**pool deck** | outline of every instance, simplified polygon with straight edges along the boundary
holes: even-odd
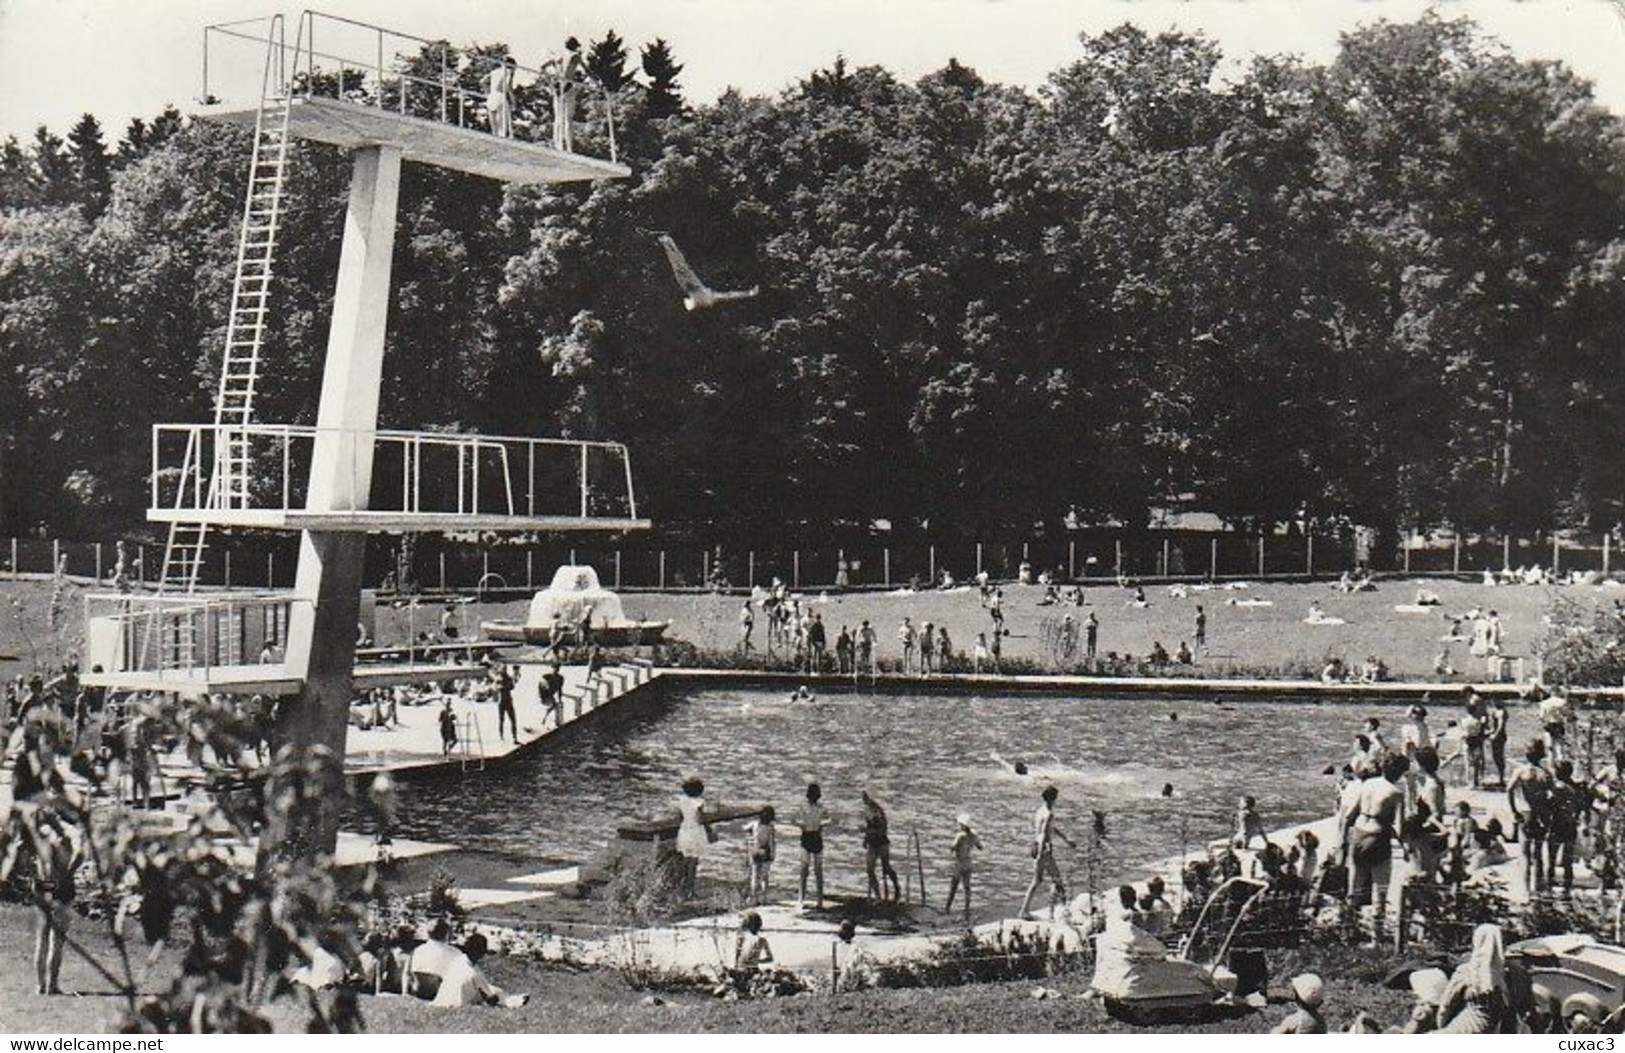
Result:
[[[585,666],[564,666],[559,670],[565,679],[563,711],[557,723],[549,718],[538,697],[537,682],[542,666],[526,663],[513,691],[518,739],[498,737],[497,704],[454,697],[453,708],[458,717],[461,743],[449,753],[443,749],[439,728],[440,697],[432,697],[423,704],[398,709],[399,726],[383,729],[350,728],[346,751],[346,771],[358,776],[386,772],[408,778],[432,778],[470,773],[507,763],[549,741],[559,732],[628,697],[665,674],[644,661],[605,666],[589,685]]]
[[[1199,694],[1235,699],[1274,699],[1405,704],[1426,698],[1443,699],[1458,696],[1468,686],[1484,697],[1518,698],[1531,687],[1529,683],[1489,682],[1471,684],[1412,681],[1368,683],[1226,677],[1146,676],[1118,677],[1059,674],[1023,675],[947,673],[928,676],[882,673],[875,677],[760,670],[685,668],[666,667],[660,672],[675,681],[694,681],[704,686],[781,687],[791,691],[800,684],[842,691],[958,693],[1027,693],[1176,696]],[[1625,687],[1575,689],[1571,697],[1582,700],[1625,698]]]

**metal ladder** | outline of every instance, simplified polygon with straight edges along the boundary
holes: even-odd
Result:
[[[465,772],[470,770],[483,771],[486,766],[486,757],[479,723],[475,713],[467,713],[460,719],[459,744],[461,748],[461,770]]]
[[[207,507],[217,509],[246,508],[249,500],[249,444],[246,432],[230,430],[246,426],[251,420],[264,336],[268,325],[270,289],[286,179],[292,89],[286,77],[281,14],[272,18],[238,247],[224,354],[215,398],[213,463],[209,468]],[[208,523],[173,521],[169,529],[158,593],[194,592],[206,554]],[[190,617],[177,622],[173,661],[180,666],[191,666],[197,654]],[[165,618],[156,614],[143,640],[140,667],[145,668]],[[202,449],[190,451],[193,471],[204,472]],[[164,645],[158,640],[159,666],[164,665]]]
[[[260,367],[260,354],[269,321],[270,291],[286,181],[291,88],[285,76],[281,15],[273,18],[256,121],[254,146],[240,232],[224,354],[215,398],[215,437],[207,500],[208,507],[216,509],[245,508],[249,503],[250,453],[247,434],[231,428],[246,426],[251,420]],[[174,522],[170,528],[159,592],[194,590],[207,546],[208,525],[199,522]],[[200,453],[196,471],[204,470]]]

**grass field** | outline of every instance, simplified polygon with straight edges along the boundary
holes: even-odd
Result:
[[[1196,604],[1202,604],[1208,613],[1208,651],[1198,656],[1196,672],[1212,676],[1313,674],[1334,654],[1354,664],[1373,654],[1382,657],[1396,679],[1465,681],[1484,678],[1484,663],[1470,659],[1464,642],[1448,645],[1457,677],[1435,678],[1432,668],[1448,625],[1443,615],[1479,607],[1498,610],[1504,623],[1506,654],[1533,659],[1545,629],[1541,618],[1557,595],[1591,603],[1608,603],[1625,588],[1494,586],[1435,579],[1381,581],[1376,592],[1343,594],[1323,584],[1261,582],[1246,589],[1209,591],[1175,599],[1164,586],[1149,588],[1146,609],[1128,605],[1128,593],[1112,585],[1086,588],[1087,607],[1037,605],[1043,591],[1035,587],[1006,587],[1004,656],[1052,665],[1044,642],[1043,623],[1070,614],[1080,623],[1092,610],[1100,622],[1099,651],[1144,656],[1156,640],[1172,653],[1181,641],[1193,642]],[[855,629],[866,618],[876,627],[882,659],[898,657],[897,629],[903,617],[947,627],[956,650],[967,653],[978,631],[989,631],[992,623],[974,593],[808,593],[807,598],[826,624],[831,644],[843,624]],[[46,664],[74,654],[83,637],[83,586],[68,584],[59,602],[59,631],[50,630],[52,584],[38,581],[0,581],[0,676],[15,676],[37,659]],[[672,620],[669,636],[707,650],[726,651],[738,648],[740,596],[629,592],[622,596],[629,617]],[[524,620],[528,600],[467,604],[462,615],[470,631],[484,618]],[[403,642],[408,636],[408,616],[402,609],[379,608],[379,642]],[[1444,602],[1430,613],[1397,613],[1392,607],[1412,602],[1418,587],[1436,592]],[[1312,600],[1345,625],[1307,625],[1303,620]],[[438,629],[438,609],[426,607],[411,622],[418,631]],[[758,609],[754,638],[758,650],[766,645],[766,619]],[[1273,606],[1233,606],[1228,600],[1268,600]]]
[[[1323,584],[1261,583],[1245,589],[1208,591],[1174,599],[1165,586],[1147,589],[1148,608],[1128,605],[1129,593],[1112,585],[1085,589],[1086,607],[1040,606],[1041,588],[1007,586],[1004,605],[1008,635],[1003,655],[1048,664],[1042,623],[1070,614],[1080,623],[1093,610],[1100,623],[1098,651],[1145,656],[1157,640],[1172,654],[1181,640],[1193,643],[1196,604],[1203,604],[1208,616],[1208,651],[1198,657],[1198,671],[1210,675],[1317,673],[1331,655],[1356,664],[1371,655],[1381,656],[1397,679],[1465,681],[1484,678],[1484,662],[1471,660],[1464,642],[1449,645],[1457,677],[1435,678],[1432,669],[1448,627],[1445,612],[1462,613],[1476,606],[1498,610],[1504,624],[1506,653],[1532,659],[1544,629],[1541,618],[1558,593],[1587,602],[1609,602],[1619,589],[1590,587],[1493,587],[1453,581],[1417,579],[1379,582],[1376,592],[1344,594]],[[831,644],[843,624],[855,629],[866,618],[877,628],[881,658],[898,657],[897,630],[903,617],[947,627],[956,651],[968,652],[977,632],[991,631],[991,620],[973,592],[900,594],[886,593],[809,594],[807,598],[826,624]],[[627,593],[622,600],[629,617],[672,620],[671,636],[712,651],[738,648],[740,597],[705,594]],[[524,619],[526,602],[470,604],[465,616],[471,629],[480,618]],[[1419,587],[1438,593],[1443,604],[1427,613],[1397,613],[1393,606],[1411,603]],[[380,638],[405,637],[405,613],[380,609]],[[1312,600],[1347,625],[1307,625],[1303,620]],[[765,646],[766,620],[758,609],[754,637],[757,649]],[[1228,600],[1269,600],[1274,606],[1232,606]],[[436,627],[437,619],[420,612],[417,628]]]
[[[697,994],[661,995],[664,1004],[646,1004],[647,992],[633,989],[620,974],[606,970],[579,972],[516,959],[492,958],[487,963],[493,980],[510,990],[530,993],[531,1003],[519,1009],[469,1008],[446,1009],[396,997],[362,997],[361,1010],[369,1031],[384,1033],[432,1032],[776,1032],[1144,1032],[1107,1017],[1096,1002],[1082,997],[1088,977],[1068,975],[1039,983],[1017,982],[937,989],[875,990],[835,996],[817,995],[729,1003]],[[0,905],[0,960],[16,964],[0,972],[0,1033],[104,1033],[117,1025],[123,1004],[107,983],[70,950],[63,968],[63,996],[38,996],[31,988],[32,912],[16,905]],[[1327,982],[1328,1022],[1343,1028],[1362,1009],[1391,1024],[1402,1020],[1409,999],[1373,983],[1392,963],[1385,951],[1329,949],[1272,955],[1272,996],[1294,972],[1314,968]],[[1266,1031],[1287,1013],[1283,1005],[1273,1005],[1255,1014],[1169,1030],[1202,1033],[1250,1033]],[[273,1017],[279,1033],[304,1031],[305,1011],[291,1001],[277,1004]],[[75,932],[99,958],[111,963],[112,949],[82,919]],[[168,977],[174,955],[166,955],[152,973],[152,983]],[[1041,985],[1060,997],[1034,998]]]

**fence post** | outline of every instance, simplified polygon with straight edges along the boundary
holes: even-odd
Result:
[[[527,589],[533,589],[534,585],[533,565],[533,561],[534,554],[533,550],[527,549],[526,554],[526,583]],[[619,553],[617,550],[617,586],[619,586]]]
[[[1209,575],[1210,579],[1217,579],[1217,569],[1218,539],[1215,537],[1210,539],[1210,570]]]
[[[1602,541],[1602,574],[1606,577],[1610,571],[1610,550],[1611,532],[1605,532]]]
[[[747,587],[753,589],[755,585],[755,563],[754,550],[748,550],[747,555]]]
[[[1165,537],[1162,543],[1162,551],[1161,555],[1162,567],[1162,577],[1169,577],[1171,574],[1171,566],[1170,543],[1169,539]]]
[[[145,547],[143,543],[138,543],[137,565],[139,572],[139,581],[145,583],[147,579],[146,572]],[[15,565],[16,540],[13,538],[13,561]]]
[[[1261,533],[1258,543],[1258,575],[1262,578],[1265,574],[1265,536]]]
[[[710,578],[709,551],[702,549],[702,584],[709,584]]]
[[[60,554],[60,541],[56,539],[52,539],[52,554],[50,571],[54,576],[62,562]]]
[[[799,549],[793,549],[792,588],[800,588],[800,564]]]
[[[447,588],[446,565],[445,553],[443,551],[439,553],[438,563],[439,571],[440,592],[444,593]]]
[[[1410,568],[1411,550],[1418,534],[1414,527],[1410,532],[1406,542],[1402,548],[1402,567],[1405,572],[1409,574]]]
[[[1503,569],[1510,568],[1510,535],[1503,536]]]
[[[1312,578],[1314,573],[1314,541],[1312,533],[1306,533],[1306,576]]]
[[[622,553],[620,549],[614,550],[614,580],[616,589],[620,588],[622,584]]]
[[[224,587],[228,589],[231,587],[231,574],[232,552],[229,548],[224,551]]]
[[[1551,570],[1554,574],[1558,572],[1560,563],[1560,548],[1561,544],[1559,534],[1554,531],[1552,538],[1552,559]]]
[[[933,584],[937,581],[935,556],[935,548],[933,543],[928,546],[928,582]]]
[[[1069,580],[1075,580],[1077,576],[1076,571],[1076,544],[1074,539],[1069,539],[1068,544],[1068,576]]]
[[[1123,574],[1123,548],[1121,539],[1119,538],[1114,540],[1115,551],[1114,570],[1117,577],[1121,578]]]
[[[1458,528],[1454,534],[1452,568],[1452,574],[1460,574],[1461,552],[1461,535]]]
[[[1023,542],[1022,547],[1022,562],[1030,562],[1029,546],[1027,542]]]
[[[665,571],[666,555],[665,550],[661,549],[658,554],[658,586],[661,590],[665,588]]]
[[[975,545],[975,567],[976,573],[979,577],[983,571],[983,548],[982,543],[978,541]]]
[[[266,586],[269,590],[275,588],[274,563],[274,551],[268,551],[266,557]],[[399,582],[396,587],[399,588]]]
[[[103,559],[102,542],[95,542],[95,576],[97,583],[101,582],[103,575]]]
[[[480,588],[484,589],[484,580],[489,574],[489,550],[482,550],[482,571]]]
[[[891,581],[889,551],[889,547],[883,547],[883,584],[889,588]]]

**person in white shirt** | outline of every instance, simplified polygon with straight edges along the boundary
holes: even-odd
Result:
[[[412,951],[403,974],[403,992],[443,1007],[469,1005],[521,1005],[527,996],[512,996],[488,980],[477,966],[487,950],[486,937],[476,932],[464,943],[468,953],[449,944],[449,925],[443,919],[434,923],[427,941]]]

